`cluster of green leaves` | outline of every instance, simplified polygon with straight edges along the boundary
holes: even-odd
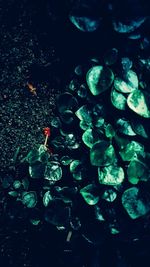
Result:
[[[60,181],[62,178],[63,173],[62,168],[66,163],[69,159],[66,157],[60,157],[56,154],[51,154],[45,145],[38,145],[28,153],[26,157],[22,159],[20,164],[18,166],[21,168],[24,164],[26,170],[19,171],[19,176],[17,179],[12,176],[8,176],[2,178],[2,186],[7,192],[11,201],[11,199],[15,199],[17,202],[21,202],[26,215],[25,216],[29,217],[30,222],[34,225],[39,225],[45,221],[54,225],[60,229],[65,229],[65,227],[71,227],[74,229],[80,227],[79,219],[71,214],[71,208],[73,199],[78,189],[74,186],[70,187],[66,186],[60,186]]]
[[[55,149],[63,149],[63,153],[70,151],[71,158],[66,158],[66,164],[74,180],[77,184],[78,190],[83,199],[88,205],[93,206],[96,211],[100,208],[104,200],[108,202],[120,203],[131,219],[136,219],[147,214],[150,210],[150,195],[147,201],[143,197],[144,193],[141,193],[141,184],[149,184],[150,180],[149,163],[149,149],[146,145],[149,139],[149,128],[148,124],[150,116],[150,104],[148,84],[142,81],[142,74],[139,69],[136,73],[136,67],[131,59],[127,58],[121,58],[117,49],[114,48],[105,54],[101,61],[93,59],[87,67],[79,66],[75,68],[76,77],[72,79],[66,92],[60,95],[57,100],[57,114],[60,121],[60,136],[55,138],[53,142]],[[74,136],[74,147],[67,146],[65,140],[70,136]],[[111,226],[111,233],[118,233],[117,229]],[[100,215],[101,220],[105,219],[104,213]],[[62,139],[61,145],[55,141]]]
[[[31,216],[30,221],[35,225],[40,224],[43,220],[54,225],[59,229],[71,228],[77,230],[81,227],[83,218],[84,209],[87,205],[94,216],[94,220],[107,225],[107,229],[113,234],[117,234],[121,232],[120,221],[120,216],[126,216],[133,220],[142,217],[150,212],[150,196],[148,193],[150,181],[149,162],[150,154],[147,146],[149,139],[148,122],[150,117],[149,94],[146,81],[142,82],[142,76],[139,70],[135,73],[134,63],[128,58],[121,58],[117,49],[113,48],[112,50],[107,52],[101,62],[93,58],[86,66],[76,66],[74,77],[70,82],[65,92],[59,95],[56,100],[56,116],[51,120],[52,140],[49,145],[53,147],[54,154],[49,153],[49,150],[43,145],[39,145],[28,153],[28,155],[21,161],[27,164],[29,170],[25,178],[22,174],[18,180],[13,180],[7,186],[8,181],[3,180],[3,186],[9,188],[8,193],[10,197],[14,197],[17,201],[21,201],[24,207],[38,211],[35,216]],[[145,188],[143,192],[143,185],[148,184],[145,198]]]

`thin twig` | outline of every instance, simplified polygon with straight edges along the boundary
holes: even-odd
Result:
[[[67,242],[70,242],[72,235],[72,231],[69,231],[66,239]]]
[[[45,142],[44,141],[44,146],[48,145],[47,144],[48,139],[48,135],[46,135]]]

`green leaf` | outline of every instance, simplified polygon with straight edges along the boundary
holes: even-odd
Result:
[[[78,89],[80,85],[77,79],[72,79],[74,80],[71,80],[69,84],[68,89],[72,91],[77,91],[77,89]]]
[[[5,189],[9,188],[12,183],[13,183],[13,177],[9,176],[7,176],[3,178],[2,181],[2,187]]]
[[[130,109],[139,115],[145,118],[150,118],[150,103],[148,95],[139,90],[134,91],[133,93],[129,94],[128,98],[127,99],[127,103]]]
[[[106,137],[111,139],[115,136],[115,132],[111,124],[107,124],[107,125],[105,129],[105,133]]]
[[[119,153],[123,161],[130,161],[138,157],[137,156],[137,155],[141,155],[141,156],[145,157],[144,148],[145,147],[141,144],[135,141],[132,141],[130,142],[124,147],[123,148]]]
[[[64,186],[66,187],[61,188],[56,192],[60,193],[56,196],[62,199],[61,200],[65,203],[70,203],[72,206],[72,197],[73,199],[78,191],[78,188],[76,187],[70,187]]]
[[[66,111],[67,110],[73,111],[77,109],[78,105],[78,102],[76,98],[71,94],[67,92],[66,92],[62,94],[61,94],[57,97],[56,102],[57,108],[60,113],[60,114]]]
[[[92,117],[91,112],[92,114],[91,110],[86,106],[88,105],[84,105],[80,107],[75,113],[75,114],[81,121],[85,121],[87,123],[91,123],[92,119]]]
[[[95,118],[94,122],[94,126],[98,128],[102,128],[103,127],[105,122],[104,118],[100,117],[96,117],[98,118]]]
[[[22,202],[26,207],[30,208],[34,208],[36,206],[37,202],[37,195],[35,191],[29,191],[31,192],[27,192],[23,193],[22,198]]]
[[[87,87],[83,84],[82,84],[77,92],[78,96],[82,98],[86,98],[87,96],[87,91],[88,93]]]
[[[92,123],[88,123],[84,121],[80,121],[79,125],[81,129],[85,131],[90,128],[92,127]]]
[[[127,77],[128,77],[128,73],[132,73],[131,72],[127,72],[132,68],[133,64],[133,63],[131,59],[127,57],[123,57],[122,59],[121,57],[121,63],[122,71],[124,75],[124,78],[127,78],[124,80],[128,80]],[[133,75],[134,77],[134,74]]]
[[[123,168],[118,166],[112,165],[102,168],[98,168],[98,173],[99,183],[102,184],[114,186],[119,185],[124,181],[124,177],[125,177]]]
[[[16,164],[18,157],[18,156],[20,152],[20,146],[18,147],[17,148],[15,152],[12,160],[13,160],[13,164]]]
[[[93,112],[92,112],[94,117],[101,118],[99,117],[104,117],[106,112],[104,105],[100,103],[98,104],[93,103],[95,104],[93,108]]]
[[[66,135],[65,138],[65,144],[67,148],[73,150],[71,149],[75,149],[79,148],[80,145],[79,142],[77,142],[76,136],[72,133],[70,133]]]
[[[95,217],[98,221],[102,222],[105,221],[102,210],[98,205],[95,205],[94,208],[95,213]]]
[[[140,181],[148,181],[150,177],[149,178],[149,173],[148,166],[147,166],[141,161],[137,159],[136,160],[132,160],[129,165],[127,171],[128,179],[131,184],[136,184]]]
[[[54,117],[51,121],[51,126],[55,128],[59,128],[63,125],[62,124],[59,117]]]
[[[29,184],[29,180],[27,178],[23,178],[25,179],[22,179],[22,184],[25,190],[28,190]]]
[[[33,165],[29,166],[29,173],[31,178],[36,179],[42,178],[44,174],[45,168],[45,164],[42,163],[37,161],[37,163],[36,161]]]
[[[114,82],[114,86],[116,90],[122,93],[130,93],[134,91],[134,90],[138,88],[138,78],[136,74],[136,73],[131,70],[129,70],[126,74],[125,79],[123,80],[119,78],[115,78]]]
[[[119,228],[115,225],[113,224],[109,224],[110,232],[113,236],[114,235],[121,233],[120,232]]]
[[[53,146],[57,149],[64,149],[65,147],[65,140],[64,136],[56,136],[51,142]]]
[[[39,155],[40,156],[44,153],[48,152],[47,151],[47,149],[45,145],[40,145],[38,149]]]
[[[96,189],[94,185],[92,184],[90,184],[86,186],[80,190],[80,192],[85,201],[88,205],[93,205],[97,204],[99,200],[99,196],[95,193]]]
[[[137,135],[139,135],[145,138],[148,138],[147,130],[145,128],[141,123],[136,120],[136,121],[134,120],[133,122],[132,120],[132,125],[133,129]]]
[[[31,150],[26,157],[27,162],[31,165],[41,161],[42,162],[46,162],[48,160],[49,156],[48,152],[47,154],[47,150],[46,146],[42,145],[40,145],[36,148]]]
[[[94,132],[92,129],[88,129],[83,133],[82,138],[82,140],[85,145],[90,148],[92,148],[93,144],[97,141],[98,141],[98,135],[95,133]]]
[[[69,18],[72,23],[76,26],[76,28],[83,32],[93,32],[97,30],[100,24],[101,19],[99,18],[97,18],[86,13],[87,6],[85,4],[85,8],[84,6],[80,6],[80,14],[78,14],[78,8],[74,7],[69,15]]]
[[[133,130],[131,125],[129,121],[124,118],[121,118],[117,120],[116,123],[116,127],[119,132],[129,136],[135,136],[136,134]]]
[[[115,134],[114,138],[116,143],[119,148],[119,149],[123,149],[128,145],[130,141],[126,138],[121,137],[117,134]]]
[[[53,225],[58,226],[68,226],[70,217],[70,207],[67,207],[63,201],[59,199],[55,199],[50,202],[49,205],[46,210],[45,215],[45,220]]]
[[[14,191],[12,191],[8,192],[9,195],[13,197],[17,197],[18,196],[18,192]]]
[[[82,76],[83,74],[83,70],[82,65],[77,65],[74,70],[75,74],[78,76]]]
[[[109,142],[105,141],[99,141],[94,144],[90,152],[90,156],[91,164],[94,166],[107,166],[113,163],[114,161],[115,156],[115,152],[113,147]]]
[[[39,219],[30,219],[30,222],[34,225],[36,226],[39,225],[40,221]]]
[[[61,164],[65,166],[69,165],[73,160],[73,159],[68,156],[63,156],[60,160]]]
[[[141,217],[147,214],[150,210],[150,204],[143,200],[140,196],[140,192],[138,188],[136,187],[132,187],[124,191],[124,192],[122,196],[122,204],[125,209],[130,217],[132,219],[136,219]]]
[[[73,122],[74,118],[73,117],[74,113],[70,110],[63,110],[65,111],[61,112],[60,117],[63,123],[67,124],[71,124]]]
[[[39,154],[40,158],[40,161],[43,163],[47,163],[47,162],[49,158],[49,154],[47,150],[47,147],[44,145],[40,145],[38,149]]]
[[[13,183],[14,190],[15,189],[19,189],[20,188],[22,184],[19,180],[15,180]]]
[[[58,162],[57,162],[51,161],[53,162],[49,162],[46,167],[45,170],[44,175],[44,179],[48,180],[53,183],[59,181],[62,177],[62,168],[60,167]]]
[[[40,161],[40,156],[39,152],[37,148],[33,149],[27,154],[26,159],[29,164],[33,164],[37,162],[38,161]]]
[[[73,160],[70,165],[70,171],[72,174],[74,179],[79,180],[79,181],[82,180],[85,176],[85,168],[83,164],[80,160]]]
[[[103,92],[107,90],[112,84],[114,79],[114,75],[112,71],[108,67],[98,66],[94,66],[87,72],[86,79],[88,85],[91,92],[94,96],[98,95]]]
[[[118,92],[113,88],[111,92],[111,101],[113,106],[120,110],[125,110],[127,105],[126,103],[127,101],[126,97],[122,94],[123,93]]]
[[[49,191],[45,192],[45,193],[43,197],[43,203],[46,208],[49,204],[51,200],[52,202],[52,198],[53,199],[51,194],[50,191]]]
[[[106,200],[108,202],[112,202],[117,198],[117,194],[116,191],[115,191],[112,189],[106,189],[103,194],[102,197],[102,199]]]

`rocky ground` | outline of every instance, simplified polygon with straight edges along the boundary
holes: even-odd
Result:
[[[61,81],[58,72],[58,66],[60,60],[56,54],[54,47],[52,43],[47,43],[44,48],[44,41],[40,43],[39,36],[44,37],[45,33],[40,31],[38,27],[39,22],[42,11],[42,6],[34,1],[23,0],[25,1],[0,1],[1,6],[0,25],[1,23],[0,34],[1,43],[0,52],[1,63],[0,67],[0,139],[1,161],[0,165],[1,169],[7,167],[10,163],[13,156],[17,148],[20,147],[20,151],[24,154],[37,143],[43,143],[43,135],[42,131],[43,127],[49,125],[53,112],[55,97],[61,86]],[[35,94],[30,91],[28,83],[36,89]]]

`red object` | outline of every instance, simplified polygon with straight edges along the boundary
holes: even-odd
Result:
[[[47,127],[43,129],[44,133],[44,135],[50,137],[51,133],[51,131],[49,127]]]

